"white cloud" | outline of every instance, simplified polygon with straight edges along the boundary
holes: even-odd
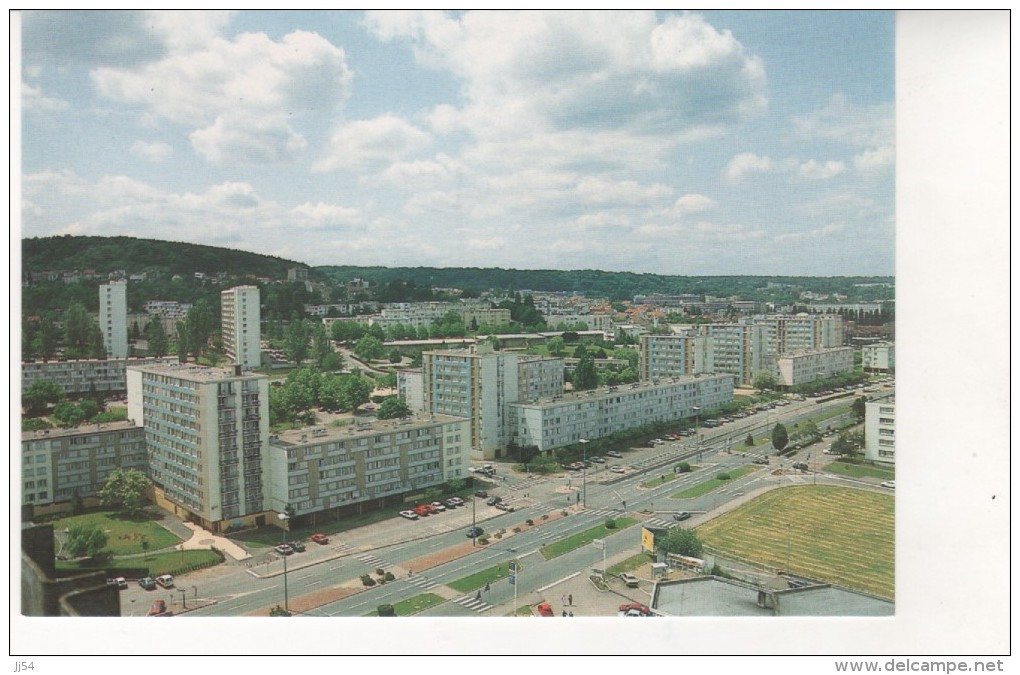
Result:
[[[764,173],[770,171],[773,166],[772,160],[767,157],[760,157],[753,153],[748,152],[739,154],[732,158],[725,170],[724,174],[727,180],[734,183],[742,180],[747,176],[754,173]]]
[[[154,29],[170,49],[166,57],[130,68],[104,66],[91,71],[92,82],[103,97],[146,107],[146,114],[193,128],[192,141],[196,151],[214,162],[288,159],[305,144],[303,140],[285,121],[288,116],[315,110],[334,111],[349,95],[351,76],[344,51],[313,32],[295,31],[276,41],[261,33],[245,33],[228,40],[215,34],[224,21],[219,14],[196,26],[194,33],[188,34],[187,14],[171,13],[156,22]]]
[[[333,131],[330,138],[326,155],[314,163],[312,169],[317,172],[357,168],[376,163],[389,162],[427,147],[431,141],[430,137],[424,132],[400,118],[393,115],[386,115],[369,120],[361,120],[349,123]]]
[[[66,109],[69,106],[67,102],[58,98],[47,96],[43,93],[41,88],[34,87],[26,83],[22,83],[21,98],[22,108],[26,111],[54,111]]]
[[[820,239],[844,231],[847,227],[845,223],[834,222],[825,225],[821,227],[803,231],[778,234],[773,237],[773,241],[780,243],[787,243],[813,239]]]
[[[130,149],[131,153],[144,159],[151,162],[161,162],[172,154],[173,148],[168,144],[160,141],[146,142],[148,141],[137,140],[132,145]]]
[[[801,136],[808,139],[820,139],[832,140],[862,151],[853,158],[854,167],[862,174],[874,174],[883,171],[894,163],[895,129],[895,118],[894,107],[891,103],[875,105],[857,105],[850,102],[842,95],[834,95],[825,107],[811,114],[794,119],[794,125]]]
[[[716,207],[716,202],[710,198],[704,195],[695,193],[690,193],[684,195],[677,199],[674,205],[674,212],[678,215],[684,215],[701,212]]]
[[[882,147],[864,151],[853,158],[854,167],[862,174],[870,175],[883,172],[894,164],[895,160],[895,150],[890,146]]]
[[[306,202],[290,210],[298,224],[308,227],[319,228],[334,225],[350,225],[361,221],[361,212],[358,208],[342,206],[320,202],[314,203]]]
[[[590,177],[585,177],[577,184],[576,191],[583,201],[589,203],[604,203],[608,202],[618,205],[641,205],[649,203],[661,202],[671,196],[673,192],[672,188],[661,183],[656,183],[649,185],[642,185],[633,180],[617,181],[602,178]]]
[[[845,169],[845,165],[839,161],[827,161],[823,163],[815,161],[813,159],[799,165],[797,169],[799,177],[811,180],[822,180],[834,177],[842,173]]]

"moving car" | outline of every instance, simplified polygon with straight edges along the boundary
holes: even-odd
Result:
[[[302,542],[296,541],[292,541],[287,544],[296,552],[303,552],[306,550],[305,546]]]
[[[138,580],[138,584],[145,590],[155,590],[157,586],[155,580],[150,577],[144,577]]]
[[[651,610],[646,606],[640,603],[633,602],[619,605],[619,611],[622,615],[633,616],[651,616]]]
[[[894,480],[891,480],[887,481],[883,481],[880,485],[883,487],[893,489],[895,488],[895,482]]]
[[[417,520],[419,517],[418,513],[412,510],[405,510],[400,512],[399,511],[399,515],[405,518],[412,520]]]
[[[688,519],[691,517],[691,513],[686,511],[681,511],[673,514],[673,519],[676,521],[683,521]]]
[[[501,502],[502,498],[498,496],[494,496],[490,498],[489,498],[486,503],[488,505],[493,506]]]
[[[325,545],[329,543],[329,539],[326,534],[320,533],[315,533],[310,538],[312,542],[322,545]]]
[[[157,616],[166,613],[166,604],[164,600],[160,599],[153,600],[153,602],[148,611],[148,616]]]
[[[537,605],[536,608],[540,616],[545,617],[554,617],[555,615],[549,603],[544,602]]]
[[[614,473],[622,474],[625,473],[625,469],[619,465],[615,465],[610,467],[610,471]]]
[[[618,458],[622,458],[623,456],[621,452],[613,450],[611,450],[606,452],[607,457]]]
[[[471,527],[467,532],[466,536],[470,538],[479,537],[483,535],[483,529],[479,527]]]
[[[293,548],[287,544],[282,544],[274,547],[274,550],[278,553],[282,555],[289,555],[294,552]]]
[[[807,471],[809,467],[808,467],[807,463],[803,462],[796,462],[791,466],[796,470]]]
[[[174,584],[174,580],[173,576],[168,574],[157,576],[155,580],[158,585],[164,588],[173,588]]]

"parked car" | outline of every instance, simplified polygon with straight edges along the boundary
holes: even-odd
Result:
[[[446,506],[442,503],[438,501],[430,503],[430,505],[434,510],[436,512],[443,512],[446,510]]]
[[[626,586],[633,588],[639,588],[639,579],[632,574],[628,573],[623,573],[619,576]]]
[[[329,537],[323,533],[315,533],[310,538],[312,542],[322,545],[325,545],[329,543]]]
[[[598,456],[593,457],[589,458],[591,462],[602,464],[606,463],[606,459]]]
[[[894,480],[891,480],[887,481],[883,481],[880,485],[883,487],[893,489],[895,488],[895,482]]]
[[[166,613],[166,604],[164,600],[160,599],[155,599],[151,605],[148,611],[148,616],[157,616]]]
[[[461,502],[457,501],[457,498],[450,498],[444,501],[445,506],[450,509],[453,509],[460,505]]]
[[[138,580],[138,584],[145,590],[155,590],[157,587],[155,580],[150,577],[144,577]]]
[[[618,458],[622,458],[623,456],[621,452],[613,450],[612,450],[605,452],[608,457]]]
[[[419,517],[418,513],[412,510],[399,511],[399,515],[410,520],[417,520]]]
[[[127,580],[123,577],[117,577],[115,578],[110,578],[106,579],[107,585],[115,586],[121,590],[127,587]]]
[[[610,471],[614,473],[621,474],[625,473],[625,469],[622,466],[616,465],[610,467]]]
[[[430,505],[422,504],[413,508],[413,512],[419,516],[424,517],[429,515],[433,512],[429,506]]]
[[[621,604],[618,611],[622,614],[626,614],[629,612],[635,612],[635,615],[644,616],[648,616],[651,614],[651,610],[646,606],[640,603],[634,602]]]
[[[514,512],[515,508],[512,506],[502,502],[498,502],[494,506],[499,509],[508,512]]]
[[[554,617],[555,614],[549,603],[544,602],[537,605],[536,608],[540,616],[545,617]]]
[[[296,552],[305,552],[306,548],[303,542],[297,541],[292,541],[287,544]]]
[[[488,495],[487,491],[483,490],[477,490],[474,494],[475,494],[475,496],[480,498],[484,498],[488,497]]]
[[[483,529],[479,527],[471,527],[467,532],[466,536],[470,538],[480,537],[483,533]]]
[[[807,463],[801,462],[796,462],[791,466],[796,470],[807,471],[809,467],[808,467]]]
[[[174,580],[173,576],[168,574],[164,574],[156,577],[155,580],[158,585],[164,588],[174,588]]]
[[[282,555],[291,555],[294,551],[290,545],[286,544],[282,544],[274,547],[274,550],[278,553]]]
[[[676,521],[683,521],[688,519],[691,517],[691,513],[686,511],[681,511],[673,514],[673,519]]]
[[[498,496],[493,496],[486,501],[487,505],[493,506],[501,502],[502,498]]]

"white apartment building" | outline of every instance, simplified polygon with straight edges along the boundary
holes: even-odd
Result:
[[[843,329],[842,318],[838,315],[832,314],[814,315],[802,313],[795,315],[772,315],[756,317],[754,321],[767,327],[768,351],[772,356],[795,352],[843,346]]]
[[[497,458],[508,443],[507,404],[521,400],[522,395],[538,395],[542,392],[562,391],[563,360],[523,357],[516,354],[496,352],[487,344],[480,344],[472,350],[455,350],[423,352],[423,395],[425,412],[467,418],[471,424],[471,448],[486,458]],[[558,379],[555,372],[558,368],[560,372]]]
[[[191,303],[184,303],[176,301],[162,300],[150,300],[145,303],[144,308],[145,312],[150,315],[162,318],[175,319],[184,319],[193,306]]]
[[[77,496],[84,499],[96,496],[110,474],[117,468],[148,470],[144,430],[131,422],[113,422],[109,423],[84,425],[74,428],[21,432],[21,451],[22,503],[39,506],[61,502],[69,502]]]
[[[702,334],[710,337],[711,367],[715,373],[728,373],[735,376],[739,384],[750,384],[756,374],[763,370],[772,370],[772,362],[768,353],[768,334],[766,326],[748,321],[734,323],[706,324],[698,327]]]
[[[482,325],[497,326],[511,323],[511,313],[509,309],[504,309],[468,306],[458,309],[464,324],[468,329]]]
[[[377,508],[402,501],[404,495],[417,493],[450,480],[468,477],[470,461],[470,425],[467,419],[438,415],[396,420],[369,420],[356,422],[344,427],[322,427],[287,431],[270,437],[269,451],[270,481],[268,489],[270,508],[281,513],[289,504],[296,516],[320,514],[336,517],[357,511],[366,506]]]
[[[128,417],[144,427],[151,480],[155,483],[157,504],[214,532],[244,525],[261,525],[266,523],[268,464],[266,460],[269,432],[268,377],[242,373],[239,365],[232,370],[191,365],[167,366],[132,367],[127,370]]]
[[[225,352],[232,363],[240,365],[243,370],[252,370],[261,367],[260,291],[257,286],[246,285],[234,287],[221,292],[221,334]]]
[[[405,403],[412,412],[417,413],[421,413],[425,411],[425,407],[423,385],[424,385],[423,374],[422,370],[398,370],[396,374],[397,376],[397,394]]]
[[[867,402],[865,406],[865,458],[872,461],[895,464],[895,398],[890,398]]]
[[[384,329],[394,325],[409,325],[415,328],[428,327],[433,323],[443,318],[453,307],[449,302],[425,302],[423,303],[395,303],[387,304],[381,311],[379,316],[373,318],[372,325],[378,325]]]
[[[613,331],[615,322],[612,316],[608,314],[589,314],[567,313],[550,313],[543,315],[547,325],[551,328],[564,324],[571,326],[581,323],[587,325],[588,330],[607,331]]]
[[[838,347],[829,349],[820,349],[808,351],[783,354],[775,359],[778,384],[787,387],[799,385],[819,379],[828,378],[838,374],[852,371],[854,367],[854,350],[850,347]]]
[[[100,393],[121,393],[126,391],[126,371],[129,366],[162,365],[176,365],[179,361],[177,355],[157,358],[140,357],[113,359],[87,359],[21,362],[21,389],[24,394],[36,381],[45,380],[52,381],[62,388],[65,394],[87,394],[93,390]]]
[[[104,347],[109,358],[126,358],[128,354],[127,303],[127,282],[123,279],[99,285],[99,325],[103,335]]]
[[[520,446],[535,446],[544,452],[580,441],[598,439],[619,431],[659,421],[671,421],[694,417],[698,407],[702,414],[733,399],[734,377],[728,374],[679,377],[657,383],[648,382],[617,386],[557,396],[547,400],[510,404],[511,440]]]
[[[638,371],[639,379],[644,381],[702,373],[714,372],[714,356],[712,348],[713,339],[707,335],[679,334],[659,335],[648,334],[640,336]]]
[[[895,348],[894,343],[885,342],[862,346],[862,363],[863,369],[867,372],[893,372],[895,369]]]

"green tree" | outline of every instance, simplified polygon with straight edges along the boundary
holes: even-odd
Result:
[[[358,357],[364,361],[370,361],[382,359],[385,353],[383,345],[380,339],[371,335],[367,335],[358,340],[353,351]]]
[[[598,377],[593,358],[589,353],[583,351],[584,355],[580,360],[575,368],[572,379],[573,386],[574,390],[578,391],[594,389],[598,386]]]
[[[169,340],[164,328],[162,322],[158,317],[154,317],[147,325],[145,331],[146,337],[148,344],[148,352],[149,356],[162,357],[168,353],[169,347]]]
[[[745,440],[745,445],[751,448],[754,444],[754,442],[752,434],[748,434],[748,435]]]
[[[68,533],[68,537],[65,547],[68,554],[72,557],[82,557],[93,558],[98,555],[107,544],[107,536],[99,527],[94,525],[79,524],[70,526]]]
[[[753,377],[752,386],[760,392],[763,392],[775,388],[777,382],[774,374],[767,370],[761,370]]]
[[[176,352],[178,357],[182,363],[186,361],[189,355],[195,351],[193,346],[192,333],[190,326],[190,322],[186,318],[177,322],[175,326],[176,330]]]
[[[295,313],[290,322],[284,346],[284,351],[288,359],[299,365],[308,357],[309,351],[309,341],[311,337],[308,324],[305,320],[298,318]]]
[[[64,347],[65,355],[72,358],[81,358],[88,354],[92,326],[95,322],[91,318],[83,305],[73,301],[63,315],[64,337]]]
[[[852,411],[855,417],[859,420],[864,420],[866,413],[866,405],[867,399],[864,397],[857,397],[852,405]]]
[[[82,423],[85,419],[84,414],[80,408],[74,403],[69,401],[60,401],[54,408],[52,416],[60,425],[66,428],[76,427]]]
[[[330,359],[331,355],[336,355],[332,343],[324,325],[320,322],[313,325],[311,329],[312,343],[312,355],[321,371],[334,370],[336,362]]]
[[[778,422],[771,432],[771,439],[773,447],[780,452],[786,447],[789,441],[789,436],[786,427]]]
[[[360,406],[368,402],[370,399],[372,388],[371,384],[364,378],[356,375],[349,375],[344,377],[342,384],[342,410],[355,410]]]
[[[379,405],[376,415],[378,419],[391,419],[411,416],[411,412],[407,405],[403,400],[396,396],[391,396],[384,399]]]
[[[831,449],[836,454],[846,458],[851,458],[857,454],[864,444],[864,437],[862,432],[842,432],[832,444]]]
[[[546,345],[550,355],[559,357],[564,355],[565,351],[565,342],[562,337],[558,336],[549,339]]]
[[[701,556],[704,547],[693,529],[676,527],[669,530],[667,534],[660,540],[659,547],[666,552],[686,556],[697,558]]]
[[[388,359],[391,364],[399,364],[402,359],[399,349],[393,348],[388,355]]]
[[[46,411],[48,404],[54,404],[60,402],[64,397],[63,389],[52,380],[36,380],[29,388],[22,397],[22,404],[25,410],[25,414],[29,416],[36,416],[43,415]]]
[[[134,517],[141,513],[146,503],[146,495],[151,483],[148,477],[137,469],[119,469],[114,470],[107,478],[99,492],[100,501],[102,505],[113,508],[130,517]]]
[[[191,352],[198,356],[203,354],[208,350],[209,342],[216,329],[216,324],[212,309],[205,297],[197,300],[187,314],[187,319],[189,331],[189,347]]]

